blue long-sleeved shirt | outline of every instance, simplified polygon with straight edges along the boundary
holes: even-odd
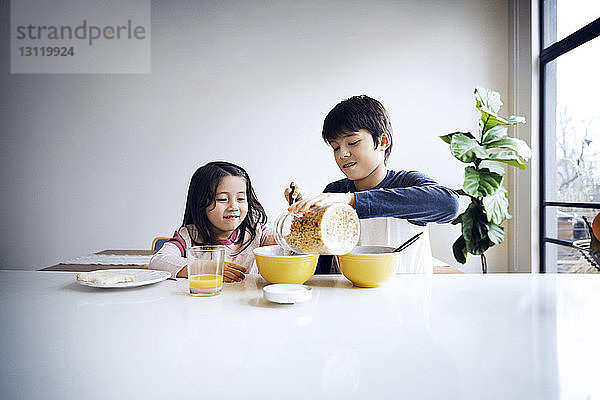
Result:
[[[324,192],[335,193],[355,193],[356,210],[359,218],[363,219],[379,217],[392,217],[405,219],[414,224],[423,226],[430,222],[443,223],[451,222],[458,214],[458,196],[456,192],[439,184],[424,174],[416,171],[398,171],[388,170],[386,176],[381,183],[371,189],[356,192],[355,183],[347,178],[333,182],[327,185]]]

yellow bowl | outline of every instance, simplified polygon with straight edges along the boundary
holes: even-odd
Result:
[[[378,246],[356,246],[350,253],[339,256],[339,263],[342,274],[356,286],[361,287],[377,287],[392,276],[396,271],[400,253],[393,253],[394,247]]]
[[[287,255],[281,247],[276,245],[261,247],[254,249],[254,253],[260,275],[267,281],[271,283],[301,284],[311,278],[315,272],[318,260],[318,254],[301,254]]]

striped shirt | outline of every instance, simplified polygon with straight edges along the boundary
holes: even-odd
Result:
[[[192,235],[197,238],[195,225],[186,225],[175,232],[173,236],[152,258],[149,264],[149,269],[169,271],[172,277],[176,277],[179,272],[187,265],[187,249],[193,246],[191,236]],[[238,254],[239,250],[250,240],[247,234],[244,243],[234,243],[239,234],[239,231],[234,231],[228,240],[221,240],[214,244],[225,245],[225,261],[238,264],[246,268],[248,274],[254,274],[258,273],[253,252],[255,248],[263,246],[276,244],[271,229],[260,223],[257,228],[256,236],[252,242],[242,251]]]

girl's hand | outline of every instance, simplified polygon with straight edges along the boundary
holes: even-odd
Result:
[[[186,265],[177,273],[176,278],[188,278],[187,265]]]
[[[248,269],[238,264],[231,262],[225,262],[224,270],[223,275],[224,282],[230,283],[235,282],[239,282],[245,279],[245,275]]]
[[[317,196],[304,200],[300,201],[291,205],[287,210],[296,213],[305,212],[310,210],[314,208],[326,206],[335,203],[343,203],[351,205],[353,207],[355,207],[355,198],[354,193],[323,193]]]
[[[302,193],[301,187],[299,185],[295,185],[294,191],[293,191],[292,195],[292,199],[296,202],[302,201],[303,198]],[[289,197],[292,190],[290,187],[286,187],[284,191],[284,196],[287,203],[289,204]]]

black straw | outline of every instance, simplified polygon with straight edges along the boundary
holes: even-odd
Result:
[[[416,241],[423,233],[424,232],[420,232],[406,241],[393,251],[394,252],[399,252],[405,249]]]

